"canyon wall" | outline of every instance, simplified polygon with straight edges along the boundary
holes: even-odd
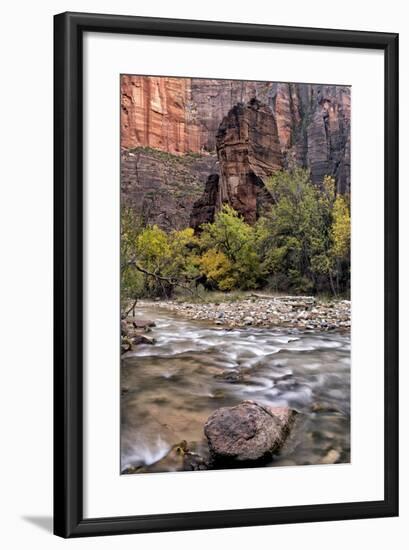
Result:
[[[283,165],[286,169],[296,164],[310,168],[313,182],[320,184],[325,174],[335,176],[339,192],[350,192],[350,120],[351,92],[349,86],[201,79],[123,75],[121,79],[121,148],[151,147],[175,154],[195,153],[200,154],[214,153],[217,147],[216,136],[220,123],[234,105],[247,102],[255,98],[270,108],[275,118]]]
[[[121,148],[149,147],[173,153],[179,153],[196,152],[200,150],[199,127],[190,113],[191,99],[191,79],[160,77],[150,77],[122,75],[121,80]]]
[[[209,174],[219,172],[219,166],[216,154],[202,155],[176,155],[152,149],[139,148],[131,150],[121,150],[121,207],[131,207],[134,212],[144,223],[155,224],[168,231],[174,229],[182,229],[189,226],[190,218],[193,206],[202,197],[205,184]],[[209,220],[209,213],[202,223]]]

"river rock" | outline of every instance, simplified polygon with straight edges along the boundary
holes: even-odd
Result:
[[[311,411],[314,413],[336,413],[340,414],[341,412],[338,408],[333,405],[329,403],[323,402],[314,402],[311,406]]]
[[[192,471],[207,470],[209,466],[208,461],[208,453],[204,452],[199,454],[195,449],[197,445],[194,443],[189,443],[184,440],[172,446],[164,456],[156,462],[149,464],[139,464],[128,466],[122,470],[121,474],[146,473],[184,471]]]
[[[152,320],[136,319],[132,319],[132,324],[135,329],[143,329],[145,330],[149,328],[150,327],[154,327],[156,326],[155,322],[151,321]]]
[[[321,301],[313,297],[303,296],[302,301],[304,310],[300,311],[300,307],[294,307],[299,301],[299,297],[292,297],[288,296],[280,297],[261,295],[257,297],[244,297],[239,301],[227,301],[221,304],[217,303],[184,303],[168,301],[160,303],[160,307],[195,320],[201,320],[210,321],[217,325],[222,325],[227,328],[255,326],[260,327],[280,327],[292,330],[313,331],[326,331],[341,330],[348,333],[350,326],[350,301],[333,300],[333,302]],[[222,308],[223,317],[219,316]]]
[[[127,341],[123,341],[121,344],[121,354],[123,354],[131,350],[132,347],[131,343]]]
[[[245,401],[234,407],[224,407],[216,410],[207,420],[204,429],[212,458],[215,462],[230,463],[257,462],[270,457],[281,448],[288,434],[296,416],[296,411],[286,407],[267,407],[252,401]]]
[[[132,338],[132,344],[134,345],[147,344],[152,345],[155,343],[155,339],[154,338],[150,338],[144,335],[140,335],[138,334]]]
[[[183,470],[188,471],[194,471],[207,470],[209,466],[208,462],[200,455],[197,453],[188,451],[184,453],[183,462]]]
[[[126,335],[127,335],[128,330],[128,326],[126,321],[125,320],[121,320],[121,335],[125,336]]]

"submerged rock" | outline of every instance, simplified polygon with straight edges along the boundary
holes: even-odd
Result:
[[[242,383],[245,379],[244,375],[239,371],[230,369],[229,370],[225,370],[221,372],[214,375],[214,378],[224,381],[232,383]]]
[[[244,401],[236,406],[217,409],[207,420],[204,429],[213,461],[217,463],[239,463],[264,461],[281,448],[295,420],[297,412],[287,407],[267,407],[252,401]]]
[[[159,460],[151,464],[144,464],[128,466],[122,470],[122,474],[145,473],[175,471],[192,471],[207,470],[209,466],[206,454],[197,452],[195,443],[189,443],[185,440],[182,441],[172,446],[166,454]]]
[[[329,403],[323,402],[314,402],[311,406],[311,411],[314,413],[337,413],[341,414],[341,411],[335,406]]]

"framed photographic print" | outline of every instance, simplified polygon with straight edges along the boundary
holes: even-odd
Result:
[[[395,34],[71,13],[55,15],[55,262],[54,469],[55,535],[69,537],[393,516],[398,514],[398,38]]]

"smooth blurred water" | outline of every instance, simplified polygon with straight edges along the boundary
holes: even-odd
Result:
[[[156,325],[149,335],[156,339],[156,345],[142,345],[123,358],[121,372],[121,467],[138,466],[150,466],[163,458],[173,446],[185,440],[205,449],[203,426],[209,415],[218,407],[234,405],[246,399],[273,406],[287,405],[303,413],[281,453],[270,464],[274,466],[334,462],[350,462],[350,334],[301,332],[284,330],[249,328],[228,330],[196,321],[184,320],[157,308],[144,308],[137,311],[138,317],[155,321]],[[168,471],[176,468],[165,463],[154,471]],[[232,382],[223,378],[232,373],[242,379]]]

